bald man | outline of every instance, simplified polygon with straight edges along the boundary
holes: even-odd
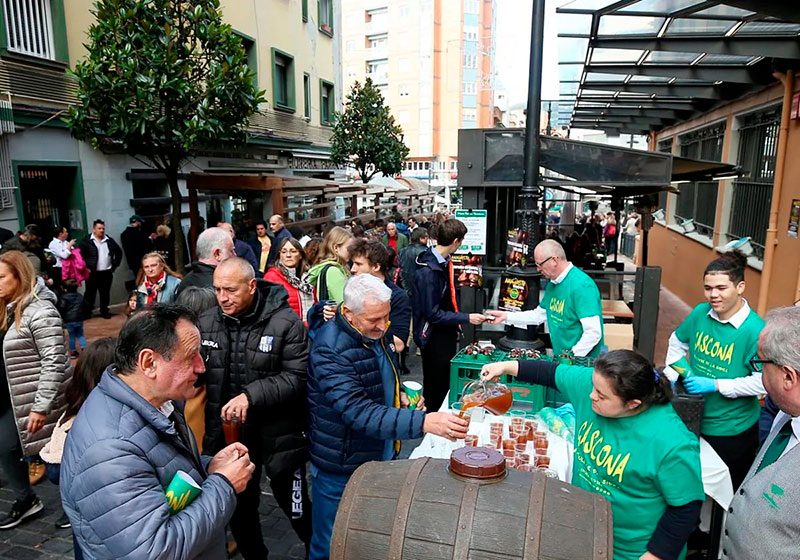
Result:
[[[206,427],[203,449],[205,454],[212,454],[225,447],[224,421],[236,420],[240,422],[239,441],[247,446],[257,467],[245,490],[240,495],[230,525],[240,552],[245,560],[268,558],[268,551],[263,541],[258,512],[262,467],[268,476],[273,495],[302,541],[308,546],[311,536],[311,506],[306,485],[305,466],[308,457],[307,440],[306,375],[308,352],[306,332],[301,320],[288,305],[284,287],[256,278],[254,268],[243,258],[231,258],[220,263],[214,271],[213,286],[219,306],[202,313],[198,321],[207,377]]]
[[[604,342],[603,337],[602,308],[600,294],[596,284],[591,278],[567,260],[562,246],[554,240],[545,240],[538,244],[534,251],[534,261],[539,272],[549,281],[539,306],[533,310],[513,313],[494,310],[485,313],[494,318],[494,323],[505,323],[522,328],[547,322],[555,356],[569,351],[576,357],[590,356],[597,357]]]
[[[236,233],[232,225],[226,222],[218,222],[217,227],[221,228],[229,232],[229,233],[233,239],[235,252],[236,256],[244,259],[253,266],[254,270],[259,270],[259,265],[252,247],[247,243],[237,238]]]
[[[269,224],[273,239],[272,244],[268,258],[268,264],[272,264],[277,256],[277,250],[280,245],[280,243],[283,238],[292,237],[292,235],[285,226],[284,220],[281,215],[276,214],[270,217]]]

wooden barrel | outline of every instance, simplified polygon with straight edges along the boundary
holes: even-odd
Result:
[[[599,496],[537,473],[509,469],[506,477],[500,481],[484,482],[456,477],[449,472],[447,460],[423,458],[414,460],[367,463],[355,471],[346,488],[337,513],[330,548],[330,558],[334,560],[483,560],[515,559],[530,560],[610,560],[612,556],[612,516],[609,502]]]

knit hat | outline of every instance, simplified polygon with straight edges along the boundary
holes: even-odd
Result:
[[[129,219],[129,223],[133,224],[131,223],[137,222],[144,223],[144,219],[140,216],[136,214],[133,214]]]

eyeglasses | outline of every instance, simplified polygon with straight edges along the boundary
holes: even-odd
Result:
[[[555,257],[556,256],[551,256],[541,262],[536,262],[534,261],[535,266],[538,268],[542,268],[547,262]]]
[[[754,357],[749,360],[749,364],[752,371],[759,372],[763,372],[763,364],[768,364],[772,363],[772,364],[776,363],[772,360],[761,360]]]

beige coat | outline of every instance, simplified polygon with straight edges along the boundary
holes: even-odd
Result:
[[[25,457],[34,455],[42,449],[49,439],[57,421],[64,409],[63,393],[67,380],[72,376],[72,367],[67,355],[62,319],[55,306],[56,296],[46,288],[42,279],[38,278],[34,293],[22,303],[23,309],[19,328],[15,326],[14,305],[6,306],[10,325],[3,341],[2,350],[13,410]],[[31,411],[39,412],[47,415],[44,427],[33,435],[26,432],[28,416]]]

